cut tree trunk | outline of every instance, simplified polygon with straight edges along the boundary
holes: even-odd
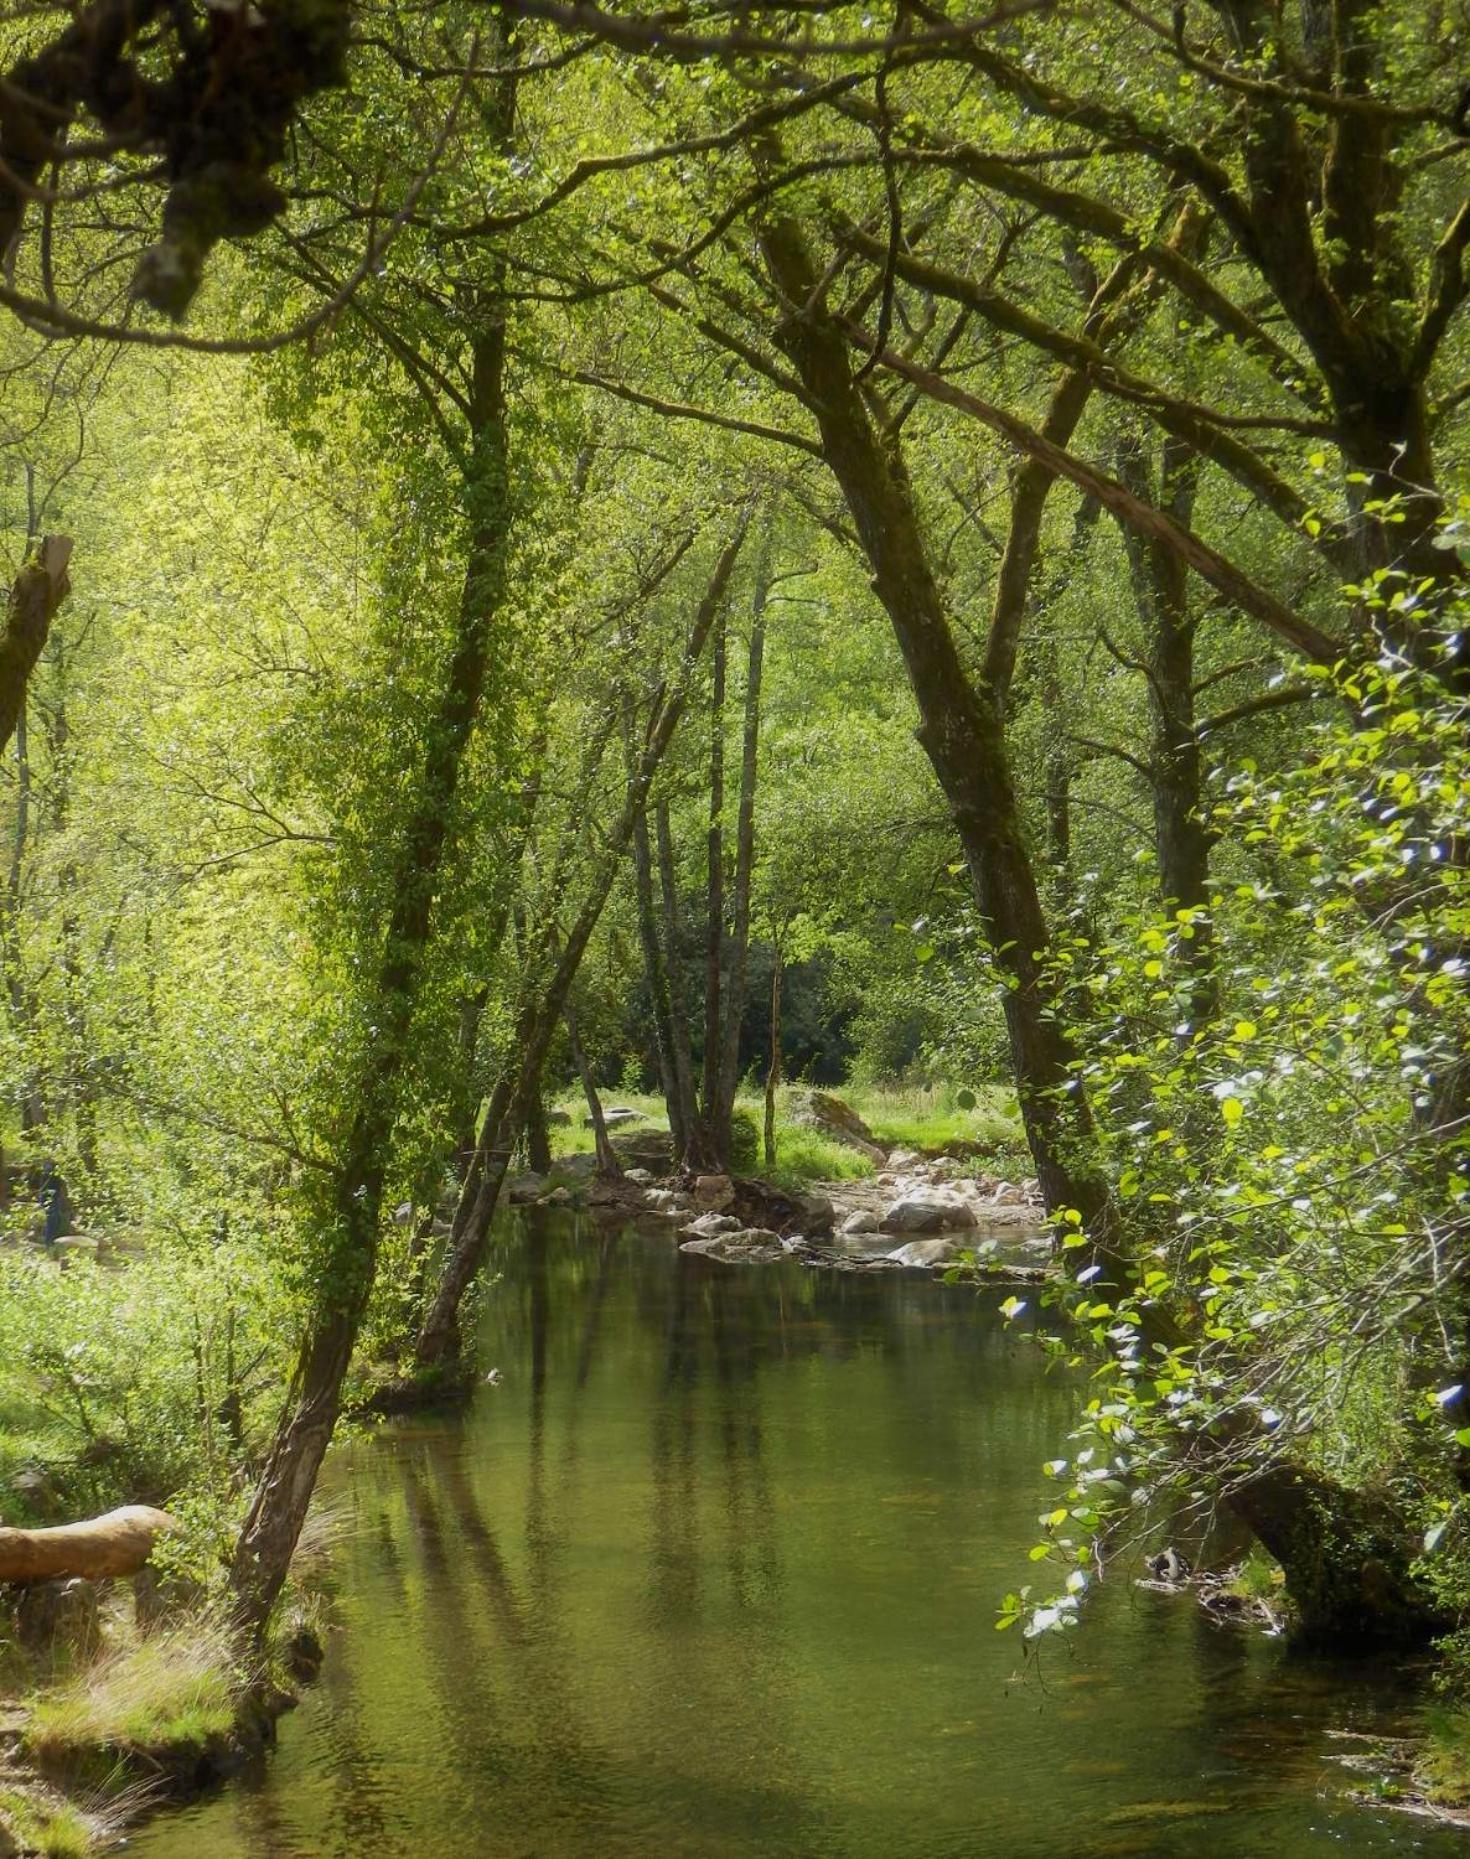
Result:
[[[159,1536],[174,1527],[174,1519],[166,1512],[147,1506],[127,1506],[86,1521],[42,1529],[0,1528],[0,1583],[30,1583],[69,1578],[94,1580],[134,1575],[146,1565]]]

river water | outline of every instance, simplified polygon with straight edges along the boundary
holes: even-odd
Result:
[[[1288,1859],[1320,1853],[1470,1855],[1466,1835],[1346,1799],[1348,1733],[1400,1728],[1404,1707],[1385,1672],[1308,1663],[1260,1636],[1213,1625],[1186,1599],[1136,1589],[1121,1571],[1098,1590],[1082,1629],[1026,1672],[1018,1631],[995,1631],[996,1600],[1023,1580],[1046,1492],[1040,1462],[1062,1451],[1072,1395],[982,1296],[919,1277],[731,1267],[681,1255],[668,1235],[604,1232],[565,1216],[502,1233],[483,1326],[483,1362],[501,1370],[464,1415],[390,1424],[334,1454],[324,1496],[341,1515],[335,1631],[324,1671],[258,1774],[135,1832],[128,1849],[143,1859],[934,1859]]]

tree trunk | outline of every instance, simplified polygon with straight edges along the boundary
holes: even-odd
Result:
[[[693,1134],[698,1114],[693,1068],[682,945],[682,925],[679,903],[677,871],[667,802],[661,799],[656,806],[656,831],[670,1011],[670,1032],[672,1061],[684,1142],[675,1148],[682,1162]]]
[[[511,510],[508,493],[504,377],[506,329],[498,308],[472,342],[471,420],[472,472],[466,486],[472,529],[454,646],[435,713],[430,720],[414,798],[392,854],[391,910],[369,1003],[378,1033],[365,1054],[353,1116],[332,1185],[316,1278],[316,1302],[298,1358],[290,1398],[261,1474],[237,1544],[231,1580],[241,1623],[260,1634],[281,1590],[340,1409],[341,1391],[376,1274],[384,1177],[423,974],[460,774],[482,697],[492,640],[492,624],[503,599]]]
[[[732,919],[722,1047],[718,1114],[728,1153],[735,1097],[739,1080],[739,1046],[744,1017],[750,930],[750,910],[754,857],[754,819],[757,782],[766,607],[769,593],[771,540],[768,529],[757,575],[748,648]]]
[[[593,1129],[598,1174],[616,1178],[622,1175],[621,1164],[610,1141],[601,1101],[592,1071],[578,1034],[575,1006],[569,1001],[566,1008],[565,1020],[572,1056],[579,1075]]]
[[[777,1148],[775,1131],[776,1092],[781,1081],[782,1063],[781,1037],[782,974],[783,970],[780,934],[775,937],[771,990],[771,1025],[769,1057],[765,1085],[764,1104],[764,1155],[766,1168],[773,1169],[777,1162]]]
[[[0,637],[0,753],[5,749],[15,731],[23,707],[29,678],[46,642],[56,611],[70,590],[68,567],[73,547],[70,537],[47,535],[21,569],[10,590],[4,633]]]
[[[724,809],[724,752],[727,632],[723,613],[716,625],[712,643],[706,887],[704,1024],[699,1113],[684,1162],[693,1173],[720,1172],[728,1164],[729,1128],[721,1116],[722,1040],[722,986],[725,949],[723,813]]]
[[[649,730],[643,752],[579,914],[542,993],[525,1001],[518,1016],[516,1048],[521,1057],[498,1082],[483,1122],[475,1158],[462,1193],[439,1286],[419,1332],[415,1351],[421,1367],[437,1367],[447,1359],[456,1337],[459,1305],[478,1272],[508,1160],[527,1079],[538,1074],[551,1038],[631,838],[638,813],[646,807],[649,788],[685,709],[690,682],[721,606],[748,527],[748,513],[743,513],[718,561],[690,631],[677,672]]]
[[[769,274],[785,304],[803,309],[782,324],[781,340],[816,414],[826,461],[838,480],[873,572],[873,587],[894,628],[922,720],[919,737],[945,794],[962,846],[993,960],[1005,981],[1004,1008],[1020,1107],[1047,1210],[1076,1209],[1090,1241],[1092,1257],[1114,1283],[1125,1281],[1116,1213],[1096,1151],[1090,1112],[1072,1068],[1077,1055],[1064,1029],[1057,989],[1047,966],[1048,933],[1021,824],[1001,718],[994,703],[979,696],[965,671],[931,566],[897,442],[881,443],[850,370],[843,335],[821,303],[818,277],[795,222],[773,218],[761,230],[760,244]]]

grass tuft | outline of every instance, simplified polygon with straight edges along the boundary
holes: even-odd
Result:
[[[231,1735],[235,1724],[237,1677],[229,1635],[220,1623],[198,1618],[184,1626],[162,1631],[100,1659],[82,1674],[34,1701],[24,1734],[25,1752],[40,1763],[57,1766],[101,1752],[146,1754],[155,1760],[196,1753]]]

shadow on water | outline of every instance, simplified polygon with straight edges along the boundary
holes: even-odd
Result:
[[[328,1493],[355,1521],[337,1555],[340,1622],[323,1675],[259,1775],[136,1834],[141,1859],[583,1859],[1052,1859],[1288,1859],[1313,1853],[1459,1855],[1459,1836],[1348,1802],[1331,1730],[1394,1727],[1392,1674],[1301,1662],[1268,1642],[1215,1627],[1186,1602],[1109,1580],[1093,1600],[1085,1629],[1023,1675],[1020,1642],[993,1629],[997,1596],[1022,1581],[1044,1491],[1038,1468],[1065,1436],[1072,1395],[985,1299],[917,1277],[823,1274],[788,1265],[745,1272],[680,1254],[666,1234],[609,1233],[563,1218],[507,1225],[499,1234],[481,1358],[503,1372],[466,1413],[395,1423],[338,1451]]]

